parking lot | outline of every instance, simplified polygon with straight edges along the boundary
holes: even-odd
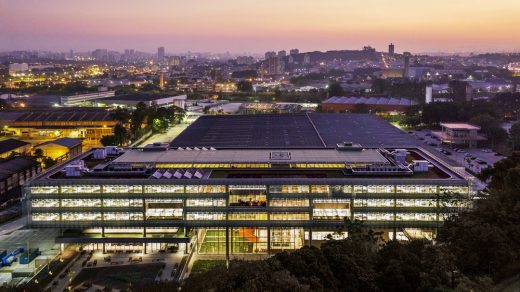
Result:
[[[424,144],[430,146],[427,148],[434,148],[440,156],[453,161],[464,167],[468,170],[476,174],[480,173],[484,169],[491,166],[496,162],[504,158],[505,157],[487,148],[480,148],[470,149],[451,147],[448,145],[442,145],[440,140],[432,135],[430,130],[423,129],[419,131],[408,131],[409,134],[415,137],[418,141],[422,141]]]

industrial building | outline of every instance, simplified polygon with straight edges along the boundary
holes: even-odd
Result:
[[[144,148],[122,149],[113,147],[93,149],[39,176],[25,186],[26,211],[30,228],[58,228],[64,232],[55,240],[59,243],[80,243],[91,249],[115,250],[126,247],[145,252],[163,249],[172,244],[193,243],[198,253],[207,254],[267,254],[319,243],[329,236],[346,236],[334,234],[346,219],[363,221],[366,227],[383,232],[383,238],[405,239],[419,237],[433,238],[437,229],[445,218],[467,207],[473,192],[471,181],[464,172],[447,164],[425,149],[409,146],[397,135],[387,137],[388,143],[401,143],[400,147],[363,145],[346,142],[331,143],[349,136],[342,134],[349,132],[363,140],[353,121],[361,121],[366,124],[364,131],[375,131],[381,120],[368,115],[297,114],[285,115],[230,116],[229,120],[210,119],[187,131],[184,142],[176,139],[170,144],[155,144]],[[228,148],[217,139],[209,140],[194,135],[194,131],[212,121],[218,135],[227,129],[218,127],[233,122],[228,136],[220,135],[221,140],[231,139]],[[249,120],[261,129],[252,136],[241,139],[239,134],[246,130],[239,121]],[[380,138],[393,132],[381,126],[382,135],[366,142],[377,145]],[[335,123],[343,124],[341,132],[334,128]],[[278,127],[270,125],[283,120]],[[191,146],[174,145],[197,143]],[[276,128],[283,132],[270,132]]]
[[[362,109],[367,111],[376,112],[388,112],[392,111],[399,112],[403,112],[410,108],[413,104],[412,100],[407,98],[379,97],[343,97],[334,96],[322,102],[322,110],[329,112],[343,112],[347,111],[350,112]]]
[[[85,148],[99,146],[99,140],[104,136],[111,135],[116,122],[109,111],[102,109],[72,108],[54,109],[52,111],[38,110],[34,110],[14,112],[12,119],[4,130],[10,132],[19,137],[42,140],[53,140],[64,137],[81,139]]]
[[[115,96],[115,91],[96,91],[98,92],[93,92],[77,94],[68,96],[61,96],[60,99],[60,104],[64,106],[78,106],[84,103],[93,101],[104,98],[111,97]]]
[[[102,99],[97,101],[97,105],[103,105],[115,107],[126,107],[135,108],[139,102],[143,102],[148,107],[155,105],[160,107],[175,106],[184,109],[187,97],[187,95],[179,95],[175,96],[162,94],[125,94],[123,95],[119,95]]]

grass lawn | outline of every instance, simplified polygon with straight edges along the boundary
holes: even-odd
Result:
[[[86,281],[92,282],[94,284],[104,286],[110,286],[116,289],[126,289],[130,283],[134,284],[138,283],[140,284],[148,282],[154,282],[157,275],[163,264],[161,263],[155,263],[153,264],[139,264],[120,266],[92,268],[84,268],[73,280],[72,284],[74,287]]]
[[[191,272],[193,273],[202,272],[206,271],[216,266],[225,264],[225,260],[198,260],[194,262]]]

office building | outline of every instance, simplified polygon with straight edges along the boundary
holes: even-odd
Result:
[[[157,60],[159,63],[163,63],[165,59],[165,48],[163,47],[159,47],[158,50],[157,56]]]
[[[278,56],[281,58],[285,58],[287,56],[287,52],[284,50],[282,50],[278,52]]]
[[[366,148],[350,143],[343,143],[333,148],[311,149],[242,149],[186,148],[169,149],[161,146],[138,149],[101,148],[92,150],[59,168],[49,171],[33,180],[24,188],[30,228],[55,228],[77,230],[76,235],[64,234],[55,240],[59,243],[78,243],[91,244],[89,248],[97,248],[96,244],[104,244],[104,249],[117,249],[117,245],[132,244],[134,249],[146,251],[164,249],[164,245],[190,242],[196,245],[198,253],[217,254],[266,254],[280,251],[297,249],[314,242],[319,243],[343,224],[344,219],[361,220],[368,227],[382,232],[385,239],[399,238],[434,237],[436,228],[448,216],[466,207],[471,190],[468,180],[430,154],[418,148],[396,149]],[[450,192],[461,194],[461,200],[456,202],[443,202],[440,195]]]
[[[395,46],[392,42],[389,46],[388,50],[388,54],[390,55],[394,55],[395,51]]]
[[[366,227],[382,232],[385,239],[400,239],[435,236],[436,229],[446,217],[467,207],[473,188],[465,174],[448,165],[431,153],[418,147],[364,147],[359,144],[344,142],[333,145],[327,144],[346,136],[332,126],[337,122],[358,136],[362,131],[371,131],[381,120],[353,114],[349,119],[365,119],[365,129],[359,129],[337,115],[285,114],[232,117],[227,123],[235,126],[221,128],[226,117],[208,118],[221,141],[232,140],[231,147],[215,147],[184,135],[184,141],[191,147],[176,147],[180,142],[172,141],[171,145],[156,144],[140,149],[121,149],[113,147],[93,149],[59,167],[40,175],[25,186],[26,210],[30,228],[57,228],[70,231],[56,238],[57,243],[83,243],[89,249],[117,250],[127,245],[145,252],[162,249],[171,244],[192,243],[200,254],[265,254],[297,249],[305,245],[318,244],[343,224],[345,218],[363,221]],[[240,122],[248,119],[260,125],[254,134]],[[460,199],[447,201],[442,199],[444,193],[458,193]],[[271,130],[273,122],[277,122],[285,136]],[[389,134],[383,127],[380,133],[372,136]],[[269,146],[262,141],[271,141]]]
[[[436,131],[432,132],[433,136],[439,138],[443,143],[472,148],[476,147],[478,142],[485,141],[487,140],[485,136],[478,134],[480,127],[471,124],[463,123],[440,123],[441,127],[441,131]]]

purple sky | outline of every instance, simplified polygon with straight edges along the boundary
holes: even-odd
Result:
[[[0,51],[19,49],[32,49],[66,51],[70,50],[83,51],[104,48],[119,50],[130,48],[152,52],[159,46],[165,46],[168,53],[192,51],[203,52],[247,52],[262,53],[268,50],[276,50],[298,48],[302,51],[359,48],[369,44],[383,51],[390,42],[396,43],[398,52],[406,51],[419,52],[518,51],[520,47],[520,0],[439,0],[433,1],[411,0],[177,0],[81,0],[0,0]]]

